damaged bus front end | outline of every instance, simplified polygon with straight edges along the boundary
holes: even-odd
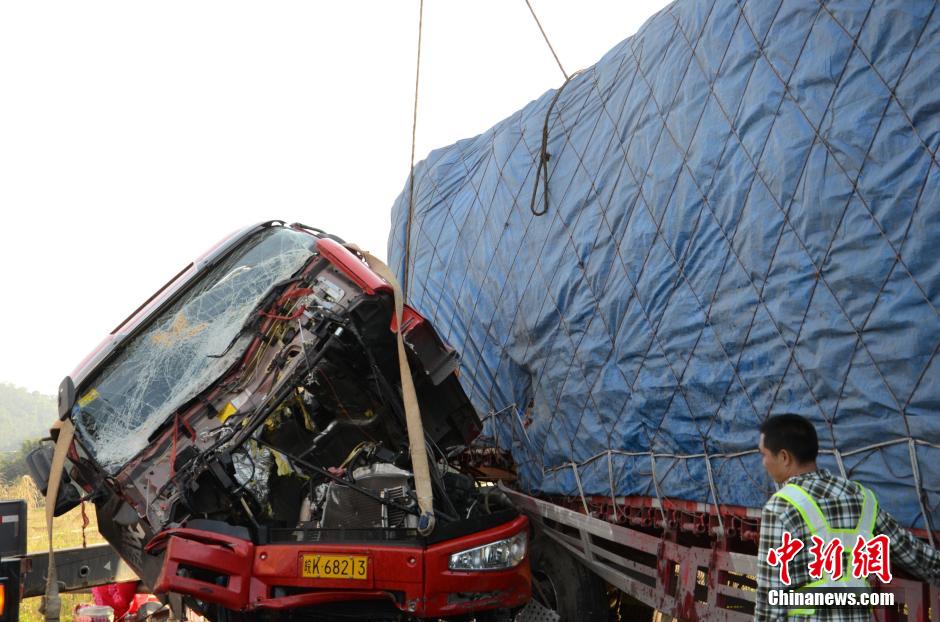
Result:
[[[531,578],[526,554],[528,525],[495,488],[482,487],[450,463],[478,434],[482,425],[457,380],[457,358],[420,314],[405,306],[401,330],[423,421],[436,526],[430,533],[419,532],[419,507],[402,396],[392,287],[369,267],[360,253],[317,229],[273,221],[238,232],[179,275],[127,320],[64,382],[60,390],[60,415],[73,421],[76,435],[68,454],[62,510],[79,495],[95,502],[100,531],[151,589],[185,595],[188,606],[210,617],[289,617],[329,611],[371,619],[447,616],[520,607],[529,599]]]

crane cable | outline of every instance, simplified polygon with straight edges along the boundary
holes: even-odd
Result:
[[[373,272],[388,282],[393,291],[395,328],[402,395],[415,489],[421,514],[417,529],[420,535],[427,536],[434,530],[436,523],[431,475],[422,417],[404,342],[403,327],[404,299],[401,288],[394,274],[384,262],[353,244],[347,244],[346,248],[362,257]]]
[[[547,213],[549,202],[548,171],[548,163],[551,157],[548,151],[549,129],[549,119],[559,97],[572,78],[580,74],[580,70],[570,74],[565,70],[529,0],[525,0],[530,12],[559,68],[564,77],[565,81],[555,93],[548,107],[545,117],[543,126],[541,146],[538,157],[535,180],[533,186],[530,204],[530,211],[535,216],[541,216]],[[543,207],[540,211],[536,207],[539,183],[540,179],[543,183]]]
[[[402,320],[403,304],[407,297],[410,279],[411,236],[414,212],[414,196],[416,135],[419,95],[424,0],[419,1],[418,39],[417,44],[409,184],[408,211],[405,230],[402,279],[400,287],[391,270],[384,263],[353,245],[348,246],[355,252],[359,252],[366,260],[372,270],[389,282],[394,292],[397,339],[403,400],[405,405],[409,441],[419,503],[422,513],[418,532],[429,533],[434,527],[433,494],[431,490],[429,468],[424,440],[423,425],[402,337]],[[529,1],[525,0],[533,17],[565,79],[565,86],[572,77],[565,71]],[[547,185],[547,130],[548,116],[546,116],[546,126],[543,133],[542,160],[540,169],[545,168],[545,181]],[[552,106],[564,86],[553,98]],[[545,196],[547,211],[547,186]]]
[[[538,18],[529,0],[525,0],[527,6],[533,18],[541,33],[566,81],[570,79],[570,75],[566,71],[563,66],[550,41]]]
[[[411,234],[414,211],[414,165],[416,145],[416,133],[418,106],[420,69],[423,23],[423,7],[424,1],[420,0],[415,78],[411,151],[410,162],[409,185],[408,214],[406,224],[404,247],[402,285],[402,297],[407,299],[410,277],[409,273]]]
[[[556,91],[548,107],[543,124],[541,144],[536,172],[536,177],[533,186],[530,204],[530,210],[534,216],[541,216],[548,212],[549,198],[548,175],[548,165],[551,155],[548,150],[549,132],[549,123],[552,112],[559,97],[571,80],[571,79],[581,74],[581,69],[569,76],[566,80]],[[536,206],[540,178],[543,183],[543,208],[539,211]]]
[[[410,255],[411,237],[414,209],[414,195],[416,135],[419,95],[424,0],[420,0],[416,62],[409,182],[408,212],[405,233],[402,280],[400,287],[389,267],[373,256],[354,247],[364,257],[371,268],[392,286],[394,295],[397,342],[403,403],[405,408],[407,429],[414,476],[419,505],[422,515],[419,520],[418,532],[424,535],[429,534],[435,526],[430,470],[424,436],[423,424],[403,340],[403,306],[408,294],[410,275]]]

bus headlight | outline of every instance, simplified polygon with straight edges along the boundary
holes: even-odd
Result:
[[[523,531],[510,538],[458,552],[450,556],[449,565],[450,570],[464,571],[501,570],[514,567],[521,563],[525,557],[527,548],[527,532]]]

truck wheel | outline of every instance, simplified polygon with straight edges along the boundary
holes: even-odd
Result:
[[[532,597],[542,605],[560,615],[559,622],[608,622],[608,608],[606,584],[564,548],[545,535],[532,541],[530,558],[533,582]]]

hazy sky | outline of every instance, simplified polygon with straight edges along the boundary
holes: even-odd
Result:
[[[419,1],[137,2],[5,2],[0,4],[0,185],[2,291],[0,315],[0,380],[53,395],[60,381],[109,331],[182,267],[232,230],[266,219],[298,221],[333,232],[384,257],[392,203],[405,185],[409,164]],[[425,7],[416,160],[433,149],[478,134],[564,80],[523,0],[426,0]],[[592,64],[665,5],[666,1],[530,0],[568,72]]]

